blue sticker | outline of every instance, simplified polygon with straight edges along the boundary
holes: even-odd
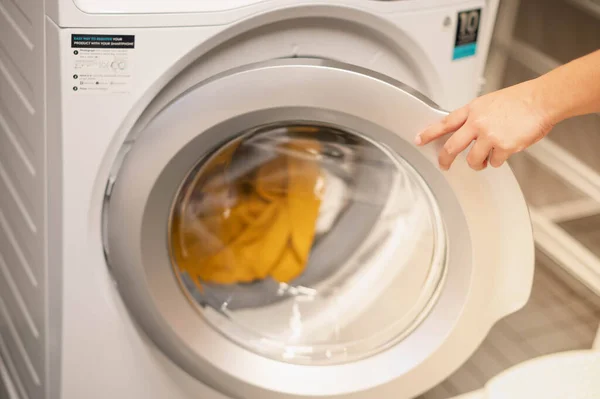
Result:
[[[453,60],[461,59],[467,57],[474,56],[476,53],[479,28],[481,16],[481,9],[471,9],[473,10],[462,11],[458,13],[456,35],[453,54]]]
[[[472,56],[476,54],[477,44],[475,43],[470,43],[472,44],[468,44],[460,46],[454,48],[453,59],[454,60]]]

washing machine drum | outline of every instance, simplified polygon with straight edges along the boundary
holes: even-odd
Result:
[[[522,306],[529,294],[533,262],[532,241],[526,206],[509,168],[474,173],[460,160],[448,174],[436,169],[436,147],[419,149],[410,144],[416,132],[445,115],[433,103],[410,88],[374,73],[343,64],[297,59],[254,65],[227,73],[190,89],[155,115],[128,145],[111,183],[105,209],[105,237],[108,262],[131,314],[160,349],[188,373],[230,398],[298,398],[303,397],[406,398],[419,394],[451,373],[471,354],[495,321]]]

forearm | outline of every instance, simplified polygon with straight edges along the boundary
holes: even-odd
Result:
[[[593,113],[600,112],[600,49],[588,55],[566,64],[534,80],[536,101],[538,101],[548,116],[550,123],[555,124],[563,120],[576,116]]]

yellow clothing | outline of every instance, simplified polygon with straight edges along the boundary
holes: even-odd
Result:
[[[307,139],[293,139],[277,146],[277,156],[262,165],[253,174],[228,182],[228,167],[237,148],[233,146],[214,158],[199,178],[208,175],[210,180],[198,181],[189,201],[173,221],[172,230],[173,255],[180,270],[188,273],[197,283],[201,281],[222,284],[246,283],[270,277],[279,282],[288,282],[299,276],[304,270],[313,244],[316,223],[319,213],[323,182],[317,158],[319,142]],[[197,212],[188,205],[193,203],[195,197],[201,198],[201,212]]]

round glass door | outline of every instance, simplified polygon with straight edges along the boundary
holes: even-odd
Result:
[[[135,128],[112,169],[103,210],[106,260],[130,315],[163,354],[187,373],[225,396],[263,399],[416,397],[449,375],[472,354],[495,322],[524,305],[530,291],[533,266],[532,234],[526,206],[515,178],[507,167],[476,173],[459,160],[449,173],[438,170],[436,147],[417,148],[411,144],[415,133],[447,114],[413,90],[382,75],[349,65],[314,59],[277,60],[237,69],[189,88]]]
[[[294,363],[337,363],[355,360],[378,352],[400,340],[416,326],[434,302],[445,270],[446,238],[438,207],[431,192],[419,174],[394,152],[358,133],[318,123],[281,122],[252,129],[223,144],[194,167],[177,193],[170,220],[169,242],[173,268],[186,295],[215,329],[238,344],[268,357]]]

